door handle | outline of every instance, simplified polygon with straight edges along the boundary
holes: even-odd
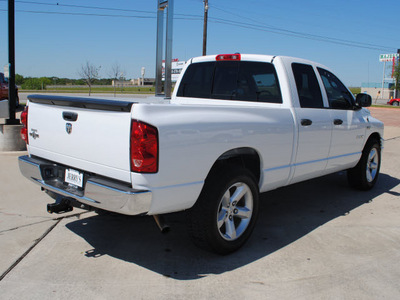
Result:
[[[333,121],[334,125],[339,125],[343,124],[343,120],[339,119],[334,119],[334,123]]]
[[[304,126],[310,126],[312,124],[312,120],[308,119],[301,119],[301,125]]]
[[[63,119],[66,121],[71,121],[73,122],[77,120],[78,118],[78,114],[73,112],[63,112]]]

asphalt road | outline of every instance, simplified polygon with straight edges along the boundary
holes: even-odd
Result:
[[[219,256],[197,249],[191,242],[186,232],[184,213],[167,216],[172,229],[166,236],[160,233],[151,217],[127,217],[110,214],[102,215],[77,210],[65,215],[51,215],[46,212],[46,204],[53,201],[19,174],[16,157],[25,153],[0,153],[0,281],[0,299],[263,299],[400,299],[400,165],[400,109],[372,109],[372,114],[391,121],[386,128],[381,173],[375,189],[367,192],[359,192],[348,187],[344,173],[338,173],[263,194],[259,220],[252,237],[240,251],[228,256]]]

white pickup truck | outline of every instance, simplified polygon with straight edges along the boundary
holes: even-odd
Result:
[[[56,203],[47,205],[49,212],[67,211],[73,206],[100,209],[128,215],[146,214],[155,216],[158,221],[160,215],[188,209],[190,232],[195,243],[204,248],[224,254],[234,251],[244,244],[254,228],[258,211],[259,193],[342,170],[347,170],[349,184],[364,191],[372,188],[377,180],[380,168],[383,131],[383,123],[372,117],[365,107],[371,105],[371,96],[361,93],[355,98],[334,74],[325,66],[309,61],[290,57],[242,54],[227,54],[193,58],[187,62],[170,100],[165,99],[122,101],[53,96],[32,95],[21,118],[24,125],[21,133],[30,154],[19,158],[21,172],[55,199]]]

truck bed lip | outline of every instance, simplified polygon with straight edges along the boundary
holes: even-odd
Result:
[[[101,99],[96,98],[74,97],[63,96],[43,95],[36,94],[34,95],[29,95],[28,98],[30,102],[42,104],[61,106],[80,108],[89,109],[110,111],[123,112],[130,112],[133,104],[137,102],[129,101],[121,101]]]

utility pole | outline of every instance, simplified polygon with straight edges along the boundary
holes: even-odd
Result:
[[[208,0],[203,0],[204,2],[204,16],[203,33],[203,50],[202,55],[204,56],[206,55],[207,43],[207,32],[208,14]]]

